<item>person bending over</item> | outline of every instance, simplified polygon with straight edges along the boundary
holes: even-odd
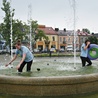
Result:
[[[34,57],[30,50],[25,46],[22,45],[20,40],[18,40],[15,44],[16,49],[17,49],[14,56],[11,61],[7,64],[4,66],[7,66],[13,62],[17,57],[19,54],[21,57],[21,59],[19,63],[16,67],[16,69],[19,71],[17,72],[22,72],[23,69],[26,64],[27,64],[27,72],[30,72],[31,71],[31,67],[33,60]]]

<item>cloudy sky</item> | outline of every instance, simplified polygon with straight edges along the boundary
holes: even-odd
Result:
[[[27,7],[31,4],[31,17],[33,20],[37,20],[39,24],[42,24],[50,27],[57,28],[57,27],[61,29],[66,28],[67,30],[72,29],[74,29],[74,11],[73,0],[11,0],[11,6],[15,9],[15,14],[14,19],[18,19],[24,21],[22,22],[27,22],[27,19],[28,21],[30,14],[29,16],[30,8]],[[75,12],[76,10],[75,19],[75,29],[78,30],[76,29],[88,28],[91,32],[98,33],[98,4],[98,0],[74,0],[76,1],[76,5]],[[0,9],[0,24],[1,23],[4,16],[4,12]],[[0,8],[2,7],[2,0],[0,0]]]

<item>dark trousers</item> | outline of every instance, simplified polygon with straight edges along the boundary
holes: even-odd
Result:
[[[92,64],[91,60],[87,57],[84,57],[80,56],[82,63],[82,67],[87,66],[88,66],[92,65]],[[86,65],[85,66],[86,62],[88,62],[88,64]]]
[[[31,70],[31,66],[33,61],[27,62],[24,61],[20,66],[21,67],[17,70],[20,72],[22,72],[22,71],[24,67],[26,63],[27,65],[27,70],[25,71],[29,72]]]

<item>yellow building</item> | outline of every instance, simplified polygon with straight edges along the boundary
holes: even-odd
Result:
[[[66,30],[66,28],[63,29],[65,30],[59,30],[59,28],[52,29],[54,28],[50,27],[47,27],[44,25],[39,25],[38,29],[44,31],[44,32],[46,35],[47,37],[48,35],[49,41],[50,42],[46,42],[45,39],[41,39],[37,40],[35,48],[40,50],[40,51],[45,49],[49,49],[50,51],[51,48],[55,48],[57,50],[63,49],[66,50],[67,46],[71,45],[73,48],[74,50],[74,31],[72,30]],[[75,34],[76,32],[76,42],[75,43],[77,51],[78,50],[80,50],[81,43],[82,39],[88,38],[89,35],[85,32],[76,31]]]
[[[46,39],[41,39],[36,42],[36,48],[40,50],[49,49],[50,50],[52,48],[58,49],[58,36],[56,31],[51,27],[47,27],[44,25],[39,25],[39,28],[37,29],[44,31],[44,32],[46,35],[47,37],[48,35],[49,40],[48,44],[45,40]]]

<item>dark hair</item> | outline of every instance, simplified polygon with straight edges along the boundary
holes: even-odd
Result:
[[[87,42],[90,42],[89,38],[88,40],[87,38],[85,41],[85,45]]]
[[[17,40],[14,44],[14,45],[18,44],[16,45],[21,45],[21,40]]]
[[[87,39],[86,38],[85,43],[87,46],[87,42],[91,42],[89,41],[91,40]],[[89,44],[88,49],[90,46]]]

